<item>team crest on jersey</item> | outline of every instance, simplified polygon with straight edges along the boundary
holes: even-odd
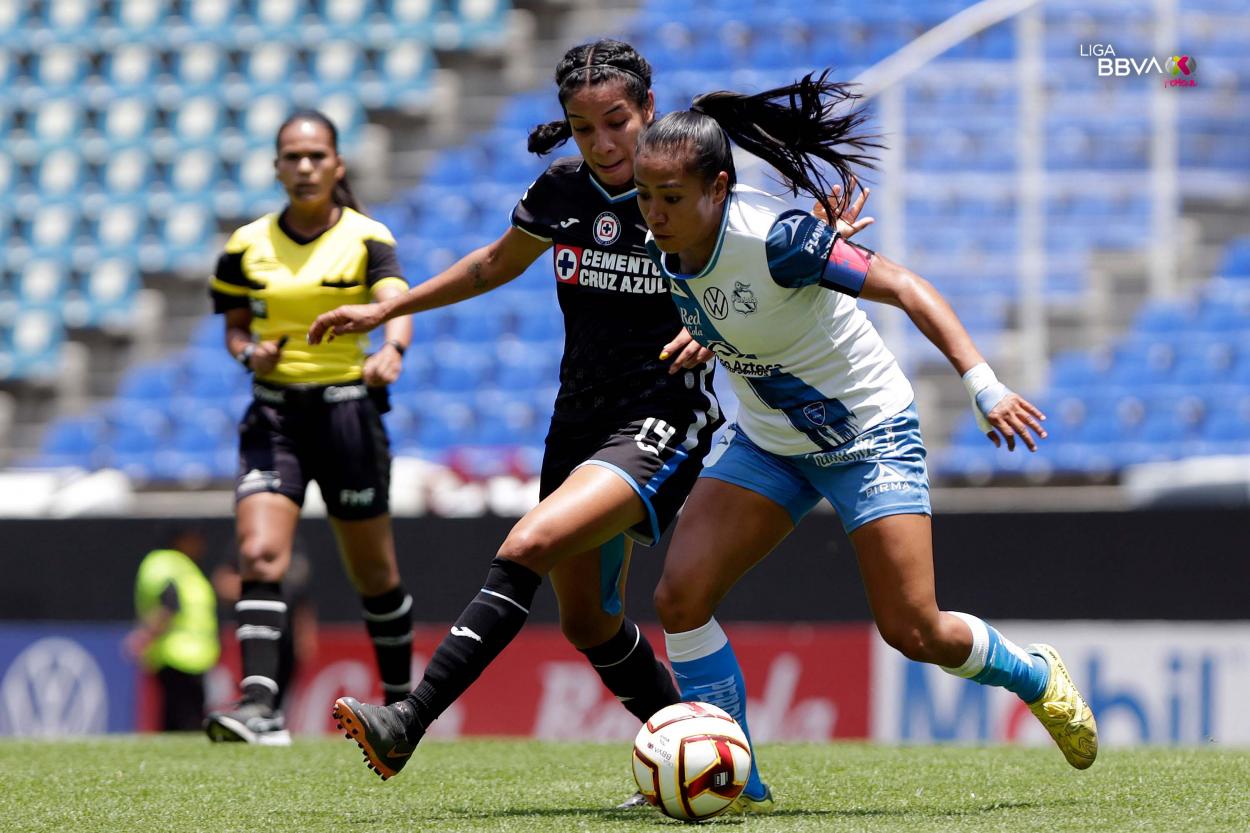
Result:
[[[583,249],[578,247],[563,245],[556,245],[554,253],[554,269],[558,282],[573,284],[578,283],[579,272]]]
[[[593,232],[594,239],[601,245],[607,246],[613,244],[619,239],[621,232],[621,222],[614,213],[606,211],[599,214],[594,223]]]
[[[753,292],[750,288],[750,285],[735,281],[735,288],[733,294],[733,307],[736,312],[745,315],[749,315],[755,312],[758,307],[758,302]]]
[[[803,407],[803,415],[814,425],[819,426],[823,426],[826,421],[826,411],[824,402],[813,402]]]
[[[719,287],[713,286],[704,291],[703,298],[703,307],[714,320],[722,320],[727,317],[729,305],[728,300],[723,291]]]

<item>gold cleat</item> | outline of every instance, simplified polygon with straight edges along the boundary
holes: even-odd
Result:
[[[726,815],[760,815],[772,813],[775,808],[775,803],[771,788],[765,785],[765,793],[763,797],[758,799],[750,797],[744,792],[737,797],[722,814]]]
[[[1049,670],[1049,680],[1045,690],[1038,700],[1029,704],[1029,708],[1047,730],[1069,763],[1077,769],[1086,769],[1093,764],[1098,752],[1097,727],[1093,713],[1071,680],[1059,654],[1052,646],[1038,643],[1027,646],[1026,650],[1041,656],[1046,660]]]

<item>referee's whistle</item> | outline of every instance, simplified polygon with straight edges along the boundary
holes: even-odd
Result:
[[[280,351],[284,347],[289,340],[289,335],[282,335],[277,342],[277,347]]]

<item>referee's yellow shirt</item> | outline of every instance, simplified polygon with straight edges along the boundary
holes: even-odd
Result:
[[[392,281],[402,289],[408,288],[396,257],[394,237],[384,225],[344,206],[337,223],[313,239],[304,239],[287,227],[279,213],[268,214],[232,233],[209,287],[216,313],[235,308],[251,308],[251,332],[257,340],[270,341],[288,336],[277,367],[260,379],[277,384],[334,384],[359,380],[367,346],[367,336],[338,337],[315,346],[306,343],[306,331],[317,316],[344,304],[369,303],[374,288]]]

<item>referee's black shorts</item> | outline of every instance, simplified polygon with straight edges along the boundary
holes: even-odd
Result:
[[[711,398],[705,405],[692,406],[689,402],[658,407],[652,415],[595,420],[588,423],[553,420],[548,434],[540,478],[540,498],[545,498],[557,489],[575,469],[585,465],[597,465],[615,472],[631,486],[643,502],[648,517],[626,532],[630,537],[643,545],[654,545],[675,518],[703,468],[703,461],[711,447],[713,434],[723,422],[717,403]]]
[[[388,408],[385,388],[366,388],[362,383],[326,386],[280,387],[256,383],[254,397],[240,425],[239,469],[235,491],[236,503],[250,495],[262,492],[282,494],[302,507],[308,481],[317,481],[330,516],[342,520],[366,520],[389,512],[390,447],[381,416]]]

